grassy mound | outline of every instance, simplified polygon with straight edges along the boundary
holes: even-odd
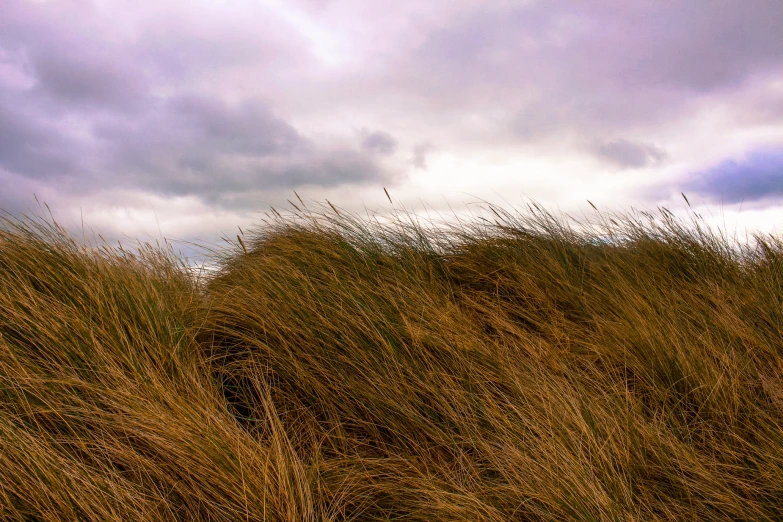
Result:
[[[389,222],[359,219],[336,211],[298,209],[291,217],[275,219],[216,256],[217,271],[200,280],[167,250],[147,246],[133,251],[83,245],[56,226],[41,221],[5,219],[0,227],[0,518],[12,520],[495,520],[783,520],[783,240],[758,236],[738,244],[699,222],[682,223],[668,213],[603,216],[592,226],[559,219],[534,206],[522,216],[491,207],[473,222],[432,227],[402,213]]]

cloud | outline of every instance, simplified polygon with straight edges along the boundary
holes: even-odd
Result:
[[[383,179],[385,175],[369,154],[347,148],[319,147],[303,136],[292,126],[276,116],[261,102],[247,100],[235,106],[206,97],[191,95],[184,95],[163,102],[160,107],[137,121],[119,120],[98,128],[97,136],[106,142],[110,170],[135,187],[141,187],[157,193],[176,195],[198,195],[216,202],[231,199],[233,193],[277,188],[292,188],[304,184],[327,186]]]
[[[0,168],[0,214],[8,213],[18,216],[22,214],[41,214],[46,211],[35,202],[35,195],[42,197],[50,195],[46,189],[46,185],[38,181],[15,175],[11,172],[1,167]],[[43,201],[48,201],[45,197]]]
[[[382,155],[391,155],[395,153],[397,149],[397,141],[391,134],[381,131],[375,131],[371,132],[365,129],[361,131],[362,139],[362,146],[365,151]]]
[[[594,150],[598,157],[622,168],[638,168],[658,164],[663,161],[666,156],[665,152],[659,148],[649,144],[622,139],[618,139],[610,141],[604,142],[596,146]]]
[[[21,73],[34,81],[27,94],[38,104],[37,109],[51,114],[91,108],[110,107],[117,110],[127,110],[140,103],[146,92],[148,80],[144,68],[129,49],[105,33],[105,28],[97,19],[97,11],[87,3],[71,4],[48,3],[40,4],[15,0],[10,0],[4,7],[4,16],[9,16],[11,22],[0,28],[0,53],[12,60]]]
[[[50,191],[65,207],[78,201],[117,206],[108,194],[136,193],[135,205],[145,197],[189,201],[188,208],[250,209],[271,194],[310,185],[319,193],[338,194],[346,187],[374,189],[397,180],[396,193],[431,190],[431,194],[529,190],[524,173],[540,169],[548,173],[535,197],[552,192],[555,205],[571,197],[553,186],[607,193],[645,184],[643,167],[661,167],[661,179],[678,174],[672,170],[703,163],[716,150],[752,150],[760,137],[779,135],[783,42],[779,29],[783,6],[780,0],[639,2],[562,0],[449,0],[382,2],[378,0],[301,0],[265,2],[101,2],[38,2],[5,0],[0,18],[0,184],[0,207],[13,202],[25,191]],[[725,165],[703,172],[713,185],[691,182],[702,191],[775,194],[765,177],[734,179]],[[629,171],[613,178],[590,177],[591,157]],[[760,172],[752,155],[736,164]],[[437,143],[443,157],[433,162],[431,143]]]
[[[747,202],[770,199],[783,199],[783,148],[772,148],[752,151],[739,160],[728,159],[698,174],[684,185],[686,191],[696,192],[716,201],[723,201],[729,203]]]
[[[6,172],[4,179],[43,181],[59,188],[59,198],[116,189],[139,190],[166,196],[196,196],[215,205],[236,205],[238,201],[254,202],[261,191],[295,188],[304,185],[325,187],[389,180],[393,174],[374,161],[375,153],[338,146],[320,146],[304,136],[288,123],[276,116],[261,102],[249,100],[233,105],[205,96],[186,94],[155,102],[133,117],[122,114],[88,120],[86,137],[75,137],[73,129],[59,120],[48,121],[24,104],[14,104],[11,96],[0,96],[0,166]],[[17,198],[5,189],[0,199],[0,207],[9,209]]]
[[[435,146],[428,142],[416,144],[413,150],[413,154],[411,160],[411,164],[418,169],[425,170],[428,168],[427,161],[427,156],[432,152],[436,150]]]
[[[444,81],[460,80],[501,85],[528,85],[573,80],[571,84],[560,84],[575,93],[600,86],[685,89],[700,93],[741,82],[763,66],[783,64],[783,39],[780,35],[778,20],[783,19],[783,4],[775,0],[753,0],[749,2],[721,3],[718,8],[708,0],[681,0],[667,3],[653,2],[622,3],[606,0],[586,4],[578,0],[560,0],[552,2],[533,2],[501,9],[483,6],[463,16],[455,23],[433,33],[421,49],[423,62],[434,67],[433,73],[450,72]]]
[[[192,6],[171,0],[141,5],[136,14],[132,32],[136,33],[132,45],[122,46],[132,52],[136,60],[145,64],[155,76],[179,82],[196,79],[206,85],[214,82],[223,90],[229,90],[226,81],[236,81],[245,87],[268,82],[276,83],[288,72],[316,66],[310,42],[292,25],[264,2],[205,2]]]
[[[411,89],[422,95],[474,113],[494,125],[495,132],[507,139],[511,132],[527,142],[584,133],[612,136],[627,130],[640,130],[665,124],[692,111],[699,97],[716,96],[722,91],[736,89],[760,75],[783,70],[783,41],[777,20],[783,20],[783,3],[773,0],[713,4],[703,0],[619,3],[609,0],[587,3],[574,0],[532,2],[499,8],[486,3],[462,14],[428,34],[419,46],[409,51],[407,66],[398,71]],[[503,106],[505,115],[497,114]]]
[[[85,152],[79,140],[68,133],[67,127],[48,120],[42,115],[37,114],[26,105],[24,100],[7,91],[3,91],[0,86],[0,168],[34,179],[53,179],[60,176],[73,174],[78,168],[81,161],[80,154]]]
[[[144,191],[170,197],[195,196],[216,205],[245,199],[264,190],[293,188],[305,184],[323,187],[386,180],[392,175],[373,158],[394,153],[397,141],[386,132],[369,133],[359,150],[333,139],[311,140],[270,108],[270,102],[260,96],[210,85],[210,81],[236,68],[251,67],[258,75],[271,67],[278,74],[307,63],[306,46],[298,35],[290,35],[281,21],[272,19],[262,8],[234,7],[226,11],[207,8],[182,10],[172,3],[151,12],[138,9],[121,19],[113,20],[111,4],[105,10],[79,3],[77,21],[64,23],[69,8],[63,4],[33,4],[12,0],[0,29],[0,74],[18,80],[0,85],[0,163],[4,180],[47,181],[63,201],[92,192],[97,195],[116,189]],[[0,195],[0,206],[8,207],[14,202]],[[157,17],[162,13],[178,16]]]
[[[97,108],[104,107],[125,111],[139,108],[147,94],[148,87],[144,81],[143,72],[118,63],[109,56],[71,49],[49,49],[38,51],[30,57],[35,75],[38,81],[37,88],[42,95],[50,97],[61,107],[75,106],[74,110],[85,106]]]

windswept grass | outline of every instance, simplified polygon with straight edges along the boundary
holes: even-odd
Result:
[[[11,520],[280,520],[443,520],[783,520],[783,241],[766,235],[740,244],[698,220],[682,223],[663,208],[656,214],[599,215],[592,224],[559,218],[534,205],[518,215],[492,206],[468,223],[423,223],[401,211],[390,221],[356,218],[328,205],[274,218],[214,257],[218,270],[201,280],[168,250],[146,246],[131,252],[106,246],[86,246],[47,221],[4,219],[0,225],[0,518]]]

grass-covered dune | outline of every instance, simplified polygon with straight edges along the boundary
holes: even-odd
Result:
[[[287,218],[276,218],[213,257],[218,269],[200,277],[168,250],[146,246],[130,251],[82,242],[48,221],[5,218],[0,226],[0,520],[108,520],[299,521],[334,520],[506,521],[513,520],[783,520],[783,241],[766,235],[739,242],[707,228],[698,218],[682,223],[664,209],[657,214],[596,215],[592,225],[559,219],[535,206],[518,215],[491,208],[468,223],[434,226],[400,212],[390,221],[359,219],[331,209],[297,210]]]

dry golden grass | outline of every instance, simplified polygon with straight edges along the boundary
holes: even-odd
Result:
[[[601,216],[590,226],[556,218],[534,205],[518,216],[493,207],[469,224],[426,226],[402,211],[390,223],[359,219],[329,205],[273,219],[226,251],[213,253],[219,270],[201,281],[168,250],[146,246],[134,251],[84,245],[46,221],[4,219],[0,227],[0,518],[10,520],[270,520],[285,521],[356,520],[486,521],[529,520],[783,520],[783,241],[761,235],[741,244],[705,227],[703,221],[679,222],[668,213]]]

